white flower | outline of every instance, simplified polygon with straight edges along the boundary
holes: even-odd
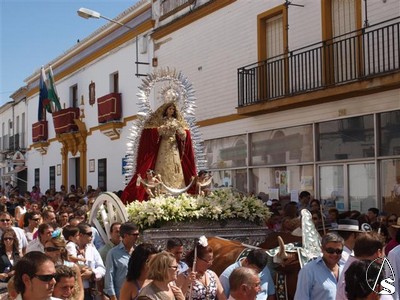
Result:
[[[176,197],[171,196],[161,195],[148,201],[141,202],[135,201],[127,205],[126,209],[130,220],[142,229],[154,227],[158,227],[163,223],[168,221],[173,222],[181,222],[202,219],[209,219],[218,221],[239,218],[256,222],[261,223],[268,219],[271,213],[261,200],[254,197],[246,197],[229,189],[214,190],[211,195],[206,197],[202,196],[193,196],[186,194],[182,194]]]
[[[201,246],[206,247],[208,246],[208,241],[207,239],[204,235],[200,237],[198,242]]]

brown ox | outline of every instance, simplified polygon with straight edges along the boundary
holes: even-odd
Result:
[[[278,255],[282,258],[282,264],[276,264],[272,263],[272,259],[268,264],[271,274],[275,274],[274,278],[277,294],[286,295],[288,299],[293,299],[295,293],[297,281],[297,276],[300,269],[300,265],[298,259],[297,254],[293,253],[288,255],[282,249]],[[216,237],[209,237],[208,242],[214,253],[214,261],[211,268],[218,276],[230,265],[234,263],[246,248],[251,248],[252,246],[242,244],[241,242],[223,239]],[[294,236],[289,233],[279,232],[281,233],[275,232],[268,235],[266,240],[259,246],[264,249],[271,249],[279,246],[283,246],[283,241],[286,243],[290,243],[301,242],[301,237]],[[279,242],[279,235],[281,238],[281,242]]]

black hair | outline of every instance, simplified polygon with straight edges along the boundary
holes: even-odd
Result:
[[[122,223],[120,229],[120,236],[123,237],[125,236],[123,235],[130,233],[132,231],[137,231],[138,229],[138,228],[134,223],[130,222],[124,222],[126,223]]]
[[[380,266],[376,262],[372,262],[367,260],[362,260],[360,261],[356,261],[351,264],[345,273],[345,290],[348,300],[364,299],[373,292],[372,287],[374,287],[375,281],[380,283],[383,279],[383,275],[380,271]]]
[[[32,279],[37,272],[40,266],[48,261],[52,262],[51,258],[45,254],[41,252],[37,251],[33,251],[26,254],[17,262],[15,266],[14,283],[15,288],[17,293],[24,294],[25,292],[25,285],[23,281],[22,277],[25,273]]]
[[[144,265],[144,264],[148,262],[148,259],[151,254],[155,254],[159,252],[153,244],[147,243],[142,243],[137,246],[132,253],[129,260],[128,265],[128,271],[126,276],[126,280],[128,281],[132,281],[136,280],[140,277],[142,269]]]
[[[183,246],[183,243],[181,239],[179,238],[170,238],[172,239],[168,239],[166,248],[169,250],[176,247],[180,247]]]
[[[262,271],[267,264],[268,260],[268,255],[265,251],[264,249],[254,249],[250,251],[247,257],[247,261],[250,265],[254,265]]]

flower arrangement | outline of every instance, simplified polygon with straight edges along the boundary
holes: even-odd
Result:
[[[206,219],[219,221],[223,221],[229,219],[242,219],[261,224],[271,216],[269,210],[262,201],[253,196],[246,196],[234,192],[230,189],[221,189],[212,192],[210,196],[191,196],[187,194],[182,194],[177,197],[161,195],[148,201],[141,202],[135,201],[127,205],[127,210],[130,220],[142,229],[157,227],[166,222],[175,222],[192,221],[200,219]]]

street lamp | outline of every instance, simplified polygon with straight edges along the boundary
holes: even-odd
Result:
[[[98,12],[87,8],[80,8],[77,12],[77,14],[81,17],[86,19],[93,18],[97,19],[101,18],[129,29],[135,29],[132,27],[102,15]],[[136,74],[134,74],[138,77],[143,76],[147,76],[147,74],[140,74],[139,71],[139,65],[149,65],[149,63],[143,62],[139,62],[138,59],[138,37],[136,34],[136,62],[135,60],[136,68]]]
[[[93,18],[97,19],[102,18],[113,23],[115,23],[121,26],[126,27],[130,29],[134,29],[133,28],[127,25],[117,21],[109,18],[102,15],[98,12],[87,8],[80,8],[77,12],[77,14],[81,17],[86,19]]]

